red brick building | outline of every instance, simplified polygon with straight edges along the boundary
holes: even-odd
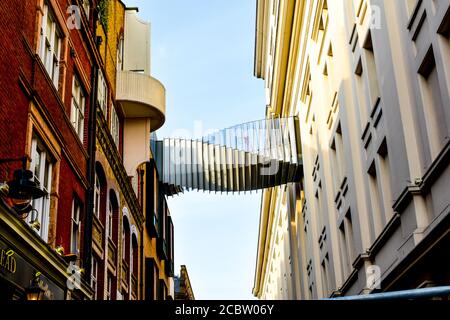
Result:
[[[0,2],[1,27],[0,96],[0,229],[0,300],[25,299],[38,286],[44,298],[52,300],[77,299],[114,300],[173,299],[173,228],[164,193],[156,187],[159,183],[157,175],[150,176],[151,153],[149,145],[151,133],[163,125],[165,120],[165,90],[162,84],[150,75],[150,25],[139,20],[136,8],[127,8],[121,0],[13,0]],[[31,177],[47,195],[32,201],[30,210],[22,212],[14,205],[10,181],[15,181],[14,172],[19,169],[29,169]],[[152,224],[156,214],[158,225]]]
[[[90,113],[95,81],[93,74],[94,66],[99,64],[100,58],[95,48],[94,13],[80,1],[56,0],[10,0],[0,2],[0,47],[2,52],[0,66],[0,124],[0,159],[27,157],[26,167],[33,172],[40,185],[49,195],[33,202],[34,211],[30,212],[27,218],[20,220],[15,213],[2,202],[0,212],[0,250],[13,253],[15,268],[0,274],[0,298],[21,298],[25,295],[27,284],[37,272],[42,273],[40,279],[46,289],[45,295],[50,299],[69,299],[67,287],[69,260],[73,260],[79,267],[86,268],[84,261],[89,261],[84,252],[83,236],[89,184],[89,151]],[[2,181],[12,180],[13,170],[20,168],[20,161],[0,165],[0,176]],[[92,290],[81,280],[75,298],[91,298]],[[82,11],[70,6],[77,2]]]

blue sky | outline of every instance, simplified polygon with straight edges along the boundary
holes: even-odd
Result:
[[[253,77],[253,66],[256,0],[124,0],[128,6],[140,7],[139,17],[152,23],[152,74],[165,85],[167,92],[167,110],[165,126],[157,132],[159,137],[199,137],[208,130],[225,128],[236,124],[264,118],[265,107],[263,82]],[[261,193],[241,195],[217,195],[194,191],[168,200],[174,220],[175,230],[175,255],[176,271],[182,263],[187,266],[196,299],[251,299],[257,244]]]

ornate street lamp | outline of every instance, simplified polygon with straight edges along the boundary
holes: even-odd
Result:
[[[41,198],[47,194],[40,187],[38,183],[33,180],[33,173],[29,170],[26,169],[26,157],[23,158],[15,159],[0,159],[0,164],[22,161],[23,165],[23,169],[19,169],[14,172],[14,179],[8,182],[2,188],[7,197],[12,201],[13,207],[19,215],[28,214],[32,209],[31,204],[32,200]]]
[[[25,289],[27,297],[27,300],[32,301],[44,300],[43,299],[45,291],[45,290],[41,287],[39,279],[39,275],[34,275],[34,276],[30,283],[30,286]]]

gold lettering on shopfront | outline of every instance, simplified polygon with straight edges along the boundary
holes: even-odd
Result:
[[[12,250],[3,250],[3,248],[0,252],[0,268],[1,268],[13,274],[15,273],[17,269],[17,265],[16,260],[14,257],[15,252]]]

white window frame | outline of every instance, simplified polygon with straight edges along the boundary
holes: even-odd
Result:
[[[130,285],[129,287],[131,288],[131,275],[133,275],[134,259],[134,249],[132,243],[132,235],[130,235],[130,255],[129,262],[130,260],[129,267],[130,281]],[[131,289],[130,291],[131,294]]]
[[[99,178],[97,172],[95,175],[94,195],[94,213],[96,217],[100,219],[100,214],[101,196],[101,187]]]
[[[27,221],[30,225],[36,218],[40,225],[40,230],[34,230],[44,241],[48,242],[48,234],[50,215],[50,196],[52,192],[53,167],[54,162],[51,156],[42,142],[37,136],[33,136],[32,141],[31,155],[32,159],[30,166],[30,170],[33,172],[35,181],[39,183],[41,189],[48,194],[42,198],[33,200],[32,205],[35,210],[37,210],[37,216],[34,214],[30,214],[27,219]]]
[[[122,260],[125,261],[126,261],[126,234],[124,226],[122,229]]]
[[[82,6],[86,15],[86,16],[89,21],[90,5],[90,0],[82,0]]]
[[[96,258],[92,256],[91,280],[91,288],[93,289],[94,293],[93,298],[94,296],[94,300],[97,300],[98,298],[98,284],[97,280],[98,276],[98,262]]]
[[[40,50],[39,54],[44,65],[55,87],[58,88],[59,78],[59,65],[61,54],[62,39],[63,39],[59,26],[54,14],[48,4],[44,3],[44,13],[41,26],[41,33]]]
[[[105,118],[107,113],[108,97],[108,87],[104,76],[102,72],[103,71],[99,71],[98,78],[98,101],[99,105],[105,116]]]
[[[84,137],[85,113],[85,103],[86,99],[81,83],[75,74],[73,78],[72,95],[71,118],[71,122],[77,134],[83,143]]]
[[[112,240],[113,238],[112,233],[113,235],[113,206],[111,200],[110,200],[108,204],[108,230],[108,238]]]
[[[118,149],[119,148],[120,138],[120,120],[114,107],[112,107],[111,110],[111,126],[110,131],[117,148]]]
[[[106,293],[106,300],[112,300],[112,277],[110,273],[108,273],[107,276]]]
[[[124,39],[125,38],[121,37],[118,43],[117,58],[117,71],[123,71],[124,61],[123,56],[124,58]]]
[[[79,201],[75,198],[73,200],[72,206],[71,227],[71,253],[75,254],[79,256],[80,252],[80,243],[81,215],[81,205]]]

